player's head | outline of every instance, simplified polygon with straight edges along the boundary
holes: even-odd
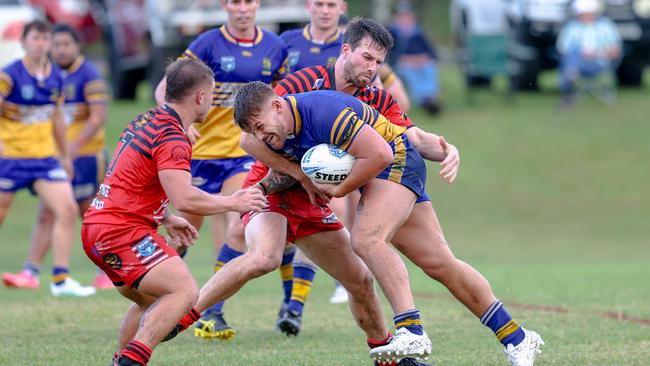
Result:
[[[389,32],[381,25],[375,21],[367,18],[356,17],[350,21],[345,31],[340,58],[343,63],[343,75],[346,81],[358,87],[364,87],[370,84],[375,75],[378,71],[386,56],[393,46],[394,42],[393,38]]]
[[[165,76],[166,80],[165,102],[181,106],[192,112],[194,116],[193,120],[188,122],[202,122],[205,118],[212,105],[212,93],[214,86],[214,75],[212,70],[200,60],[192,59],[180,59],[173,62],[167,67]]]
[[[56,24],[52,32],[52,58],[58,65],[65,69],[71,66],[80,54],[80,38],[77,32],[68,24]]]
[[[255,26],[256,14],[260,4],[260,0],[221,0],[222,8],[226,11],[228,20],[228,25],[241,32],[246,31]]]
[[[255,137],[263,141],[275,149],[279,149],[283,147],[288,133],[288,124],[285,120],[284,115],[285,104],[278,97],[270,86],[258,81],[245,84],[238,92],[235,98],[234,105],[234,119],[237,125],[245,132],[253,134]]]
[[[51,43],[51,28],[49,24],[43,21],[35,20],[25,25],[22,36],[22,45],[28,58],[35,59],[40,59],[46,57],[50,49]]]
[[[347,11],[347,3],[343,0],[305,0],[305,7],[310,16],[311,25],[319,29],[333,29],[338,26],[339,18]]]

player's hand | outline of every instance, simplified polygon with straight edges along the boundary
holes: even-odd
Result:
[[[326,203],[330,202],[332,196],[319,188],[320,185],[314,182],[305,175],[304,178],[299,181],[304,190],[306,191],[309,196],[310,202],[313,205],[317,205],[317,198],[319,198]]]
[[[191,124],[187,130],[186,134],[192,144],[195,144],[199,138],[203,137],[202,136],[198,131],[194,125],[195,124]]]
[[[74,175],[74,167],[72,161],[72,159],[68,156],[63,157],[59,158],[59,163],[64,170],[68,176],[68,180],[72,180]]]
[[[446,157],[441,163],[441,169],[438,174],[442,179],[446,181],[450,184],[453,183],[458,173],[459,166],[460,162],[460,158],[458,150],[453,144],[449,144],[444,138],[443,136],[440,136],[440,144]]]
[[[255,185],[248,188],[237,191],[231,195],[233,202],[233,210],[240,212],[245,212],[252,211],[259,212],[267,208],[268,202],[266,197],[258,185]]]
[[[187,220],[179,216],[171,215],[162,222],[172,242],[176,246],[175,248],[178,252],[180,247],[188,247],[194,244],[195,240],[198,239],[198,232],[195,227],[190,224]]]
[[[345,196],[341,194],[337,184],[328,184],[318,183],[314,182],[313,184],[322,192],[327,195],[328,198],[327,202],[329,202],[333,196],[337,198]]]

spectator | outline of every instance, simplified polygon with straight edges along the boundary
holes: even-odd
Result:
[[[408,1],[399,1],[396,7],[394,22],[389,28],[395,39],[395,46],[390,55],[390,62],[394,67],[396,72],[405,82],[413,103],[424,108],[432,114],[438,113],[440,109],[439,100],[439,85],[437,59],[435,50],[419,26],[411,5]]]
[[[562,94],[561,106],[570,106],[575,101],[575,84],[579,77],[585,77],[594,78],[606,72],[612,73],[619,63],[621,55],[621,38],[614,23],[609,19],[600,15],[600,3],[596,0],[576,0],[573,4],[573,9],[576,15],[575,19],[569,21],[562,29],[559,35],[556,46],[560,56],[560,87]]]

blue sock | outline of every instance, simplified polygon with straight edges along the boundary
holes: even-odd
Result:
[[[420,314],[419,310],[413,309],[397,315],[393,317],[396,329],[405,328],[414,334],[421,335],[423,334],[423,328],[421,323]]]
[[[293,263],[292,263],[295,256],[296,247],[292,245],[287,247],[286,247],[284,251],[280,268],[280,273],[282,281],[282,284],[284,295],[283,303],[288,304],[291,298],[292,289],[294,272]]]
[[[56,285],[60,285],[64,283],[65,281],[69,276],[69,270],[67,267],[59,266],[55,266],[53,267],[52,276],[52,282]]]
[[[23,272],[27,272],[31,275],[35,277],[38,277],[40,273],[40,266],[29,261],[25,261],[23,267]]]
[[[296,263],[294,266],[294,272],[291,297],[289,302],[288,309],[302,314],[304,306],[312,287],[316,271],[316,267],[302,263]]]
[[[226,243],[224,243],[218,255],[214,268],[215,274],[224,265],[230,261],[244,254],[232,248]],[[203,313],[213,313],[211,312],[221,313],[223,309],[224,303],[223,301],[209,307]]]
[[[502,302],[497,300],[491,304],[480,319],[481,323],[487,326],[493,331],[500,342],[505,346],[509,344],[516,346],[523,341],[525,335],[520,325],[517,321],[512,319],[510,315],[506,310]]]

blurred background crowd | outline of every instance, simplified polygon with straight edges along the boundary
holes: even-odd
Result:
[[[487,87],[495,77],[507,78],[508,91],[539,90],[539,75],[546,70],[559,69],[556,86],[562,91],[560,106],[571,106],[580,93],[590,93],[605,103],[614,103],[616,86],[640,86],[644,69],[650,57],[650,0],[375,0],[369,1],[349,0],[349,14],[371,17],[387,25],[396,38],[396,45],[388,60],[407,87],[413,103],[432,113],[440,111],[440,63],[458,63],[468,88]],[[4,66],[22,52],[20,42],[22,26],[37,17],[55,23],[68,23],[81,34],[86,53],[104,72],[110,82],[113,98],[130,99],[135,97],[138,85],[142,82],[156,83],[161,78],[166,62],[178,56],[197,35],[206,30],[224,23],[227,17],[217,0],[0,0],[0,65]],[[263,0],[257,19],[261,25],[278,33],[304,24],[310,20],[301,0]]]

